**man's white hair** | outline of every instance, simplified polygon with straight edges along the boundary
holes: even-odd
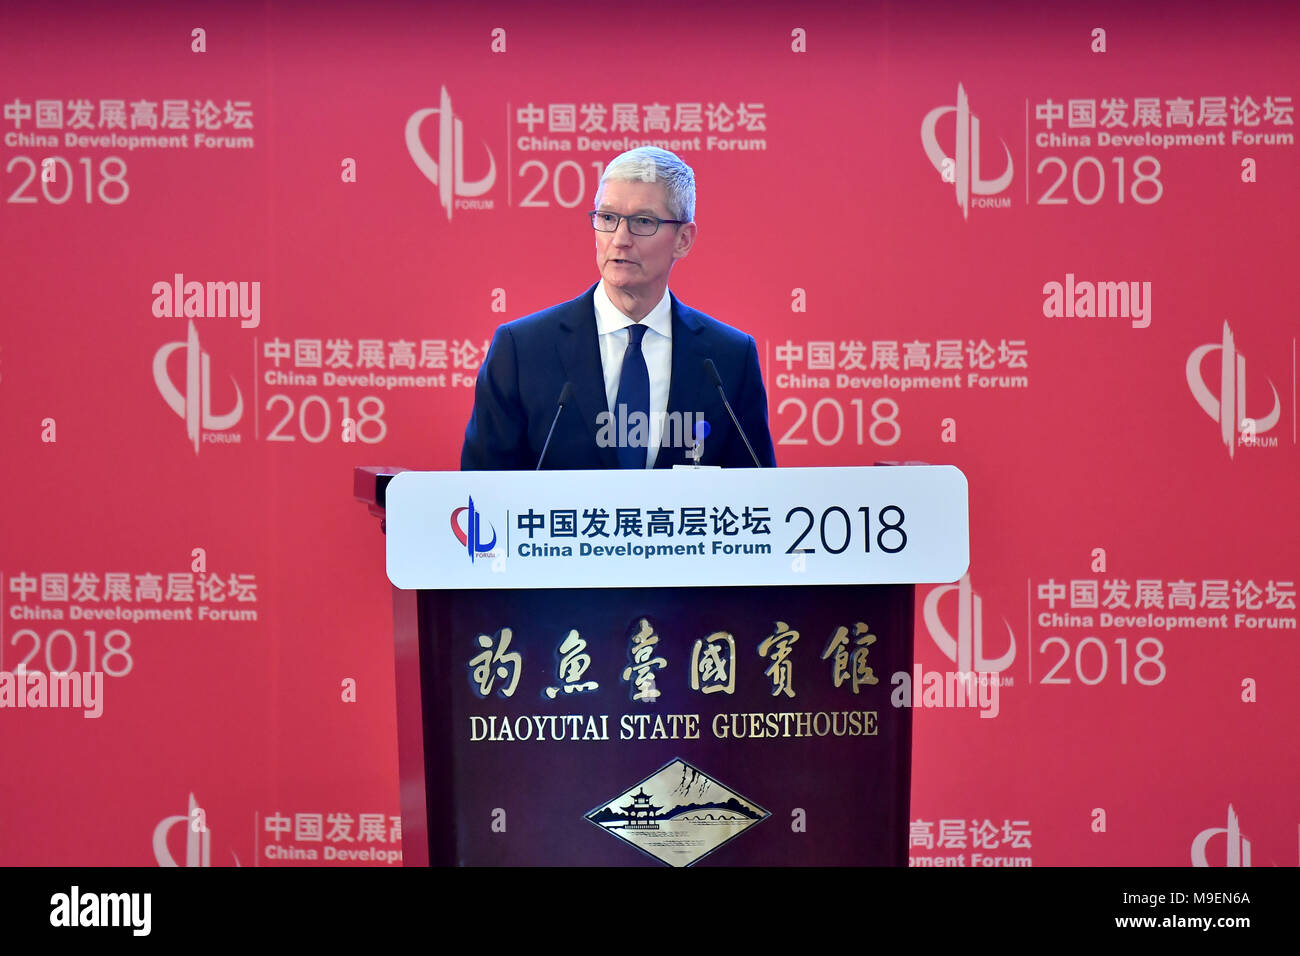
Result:
[[[671,217],[687,222],[694,221],[695,205],[695,177],[692,168],[674,153],[655,146],[641,146],[624,152],[609,162],[599,180],[598,193],[607,181],[638,182],[659,182],[665,187],[667,204]]]

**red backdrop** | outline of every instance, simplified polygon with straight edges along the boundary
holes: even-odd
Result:
[[[916,657],[926,671],[952,669],[965,653],[1004,678],[996,719],[957,709],[916,710],[912,863],[1221,865],[1248,840],[1253,865],[1297,865],[1297,582],[1295,224],[1300,214],[1293,105],[1300,76],[1300,16],[1284,4],[1133,12],[1123,3],[1064,13],[1038,5],[760,4],[734,14],[671,4],[616,15],[601,6],[165,4],[132,10],[8,5],[0,16],[3,298],[0,362],[5,533],[0,538],[0,667],[104,672],[103,716],[64,710],[0,709],[0,864],[184,864],[190,799],[203,813],[212,865],[397,861],[400,848],[389,592],[377,523],[349,498],[353,464],[455,469],[481,352],[497,323],[577,295],[596,279],[588,210],[601,164],[630,144],[672,140],[698,174],[700,241],[671,279],[681,299],[753,334],[760,344],[780,465],[846,465],[898,459],[957,464],[971,480],[970,588],[918,588]],[[169,309],[176,278],[242,284],[248,317]],[[1085,282],[1116,286],[1103,317],[1082,314]],[[1053,281],[1072,307],[1052,307]]]

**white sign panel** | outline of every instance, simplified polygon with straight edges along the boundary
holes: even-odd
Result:
[[[969,564],[968,482],[960,470],[953,466],[832,467],[828,468],[621,470],[517,472],[403,472],[386,488],[387,569],[390,582],[402,589],[571,588],[926,583],[949,583],[960,579]]]

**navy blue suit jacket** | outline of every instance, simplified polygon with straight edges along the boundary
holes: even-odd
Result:
[[[597,332],[593,286],[580,297],[499,326],[476,381],[474,406],[466,429],[461,458],[461,470],[534,470],[566,381],[574,384],[574,396],[561,414],[543,464],[544,470],[618,468],[616,448],[597,445],[598,414],[608,410]],[[768,423],[767,402],[754,338],[684,304],[671,295],[672,349],[668,413],[702,414],[710,427],[701,464],[753,468],[753,462],[704,369],[704,359],[713,359],[729,400],[764,468],[776,465]],[[684,447],[660,446],[655,468],[690,463]]]

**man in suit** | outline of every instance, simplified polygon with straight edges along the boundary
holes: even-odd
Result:
[[[775,466],[766,399],[754,338],[682,303],[667,289],[671,268],[691,251],[696,237],[694,171],[675,154],[655,147],[638,147],[613,159],[600,179],[592,218],[600,280],[578,298],[499,326],[477,378],[474,404],[460,457],[462,470],[530,470],[536,467],[566,382],[572,384],[572,397],[562,410],[542,466],[546,469],[662,468],[694,462],[693,450],[702,452],[699,464],[752,468],[754,461],[732,423],[704,364],[713,361],[727,396],[763,467]],[[692,448],[702,435],[702,449]]]

